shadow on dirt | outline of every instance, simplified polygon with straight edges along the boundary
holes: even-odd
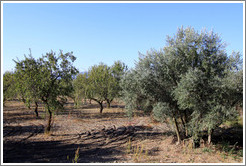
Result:
[[[5,126],[3,129],[3,137],[6,138],[10,136],[15,136],[24,135],[33,134],[44,133],[44,126],[42,125],[37,125],[23,126],[17,125],[19,126]]]
[[[91,146],[90,144],[63,144],[59,141],[41,141],[37,142],[5,142],[3,148],[4,146],[4,150],[3,161],[5,163],[71,163],[75,155],[75,151],[79,148],[79,157],[78,162],[84,163],[105,162],[112,162],[117,159],[113,156],[116,156],[124,152],[114,149],[117,147],[103,148],[87,148]]]
[[[243,147],[243,127],[238,127],[222,128],[220,127],[216,129],[212,138],[212,142],[215,143],[223,143],[225,142],[229,144],[229,145],[233,145],[237,144],[238,146]]]
[[[21,121],[21,122],[25,121],[29,121],[30,119],[30,121],[40,119],[46,119],[40,116],[39,117],[35,117],[37,116],[33,114],[35,113],[32,114],[31,112],[30,114],[24,115],[18,114],[20,115],[11,116],[7,115],[9,116],[7,118],[5,115],[3,123],[14,122]]]

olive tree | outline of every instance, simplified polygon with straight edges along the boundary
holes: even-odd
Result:
[[[178,84],[177,88],[173,91],[174,97],[178,102],[179,108],[182,110],[188,109],[193,111],[191,115],[190,113],[189,132],[197,142],[200,132],[206,130],[208,133],[208,144],[210,144],[213,130],[227,120],[235,118],[237,114],[235,107],[237,103],[242,103],[243,92],[242,65],[242,61],[239,53],[232,53],[231,57],[226,54],[224,45],[218,35],[212,32],[201,34],[203,43],[202,44],[197,52],[201,60],[193,64],[194,66],[190,67],[186,73],[181,75],[181,79]]]
[[[213,32],[208,32],[205,30],[197,33],[193,28],[185,28],[181,27],[173,37],[167,36],[167,45],[159,51],[154,50],[148,51],[146,55],[140,54],[139,60],[134,69],[126,74],[121,84],[123,89],[123,97],[126,103],[126,109],[130,112],[137,107],[139,98],[149,104],[147,108],[152,109],[153,113],[157,120],[163,121],[168,118],[173,122],[179,144],[181,140],[180,134],[182,127],[186,136],[191,135],[193,138],[198,137],[198,132],[202,130],[207,130],[210,136],[211,130],[220,124],[226,119],[233,116],[235,112],[232,105],[226,105],[220,104],[226,101],[224,97],[228,97],[234,94],[238,96],[235,100],[228,99],[236,104],[242,97],[242,82],[237,81],[239,90],[235,91],[228,83],[231,79],[227,79],[231,72],[231,77],[235,77],[232,71],[233,65],[236,66],[237,59],[230,60],[225,51],[225,45],[219,36]],[[226,93],[222,93],[222,88],[225,92],[224,86],[231,90]],[[223,120],[218,121],[218,117],[223,117]],[[239,74],[237,77],[242,78]],[[201,125],[196,125],[201,122]]]
[[[120,61],[117,61],[110,67],[105,64],[101,63],[99,65],[95,65],[91,67],[88,71],[88,72],[79,74],[73,82],[74,90],[74,95],[76,99],[76,103],[78,104],[82,97],[92,100],[96,101],[99,104],[100,108],[100,113],[102,113],[104,107],[103,106],[103,102],[106,101],[107,103],[107,107],[109,108],[112,101],[117,97],[119,97],[121,89],[119,82],[127,69],[126,65]]]
[[[25,57],[25,60],[19,61],[15,61],[16,65],[16,73],[18,73],[17,82],[19,77],[20,80],[21,87],[25,89],[24,96],[31,100],[35,101],[40,100],[45,104],[46,109],[49,114],[47,126],[45,131],[49,133],[51,128],[52,112],[61,108],[63,108],[63,104],[65,100],[65,96],[68,96],[72,90],[72,86],[71,83],[73,78],[78,72],[76,68],[72,64],[76,59],[72,52],[64,53],[60,51],[57,57],[55,52],[52,51],[47,53],[40,58],[36,59],[31,56],[29,57]]]
[[[87,98],[95,101],[99,104],[100,108],[100,113],[102,113],[103,109],[103,101],[104,101],[108,98],[109,94],[109,86],[114,86],[114,79],[110,73],[109,68],[108,66],[102,63],[98,64],[100,65],[95,65],[90,68],[88,72],[88,75],[87,84],[84,88],[86,89],[86,94]]]

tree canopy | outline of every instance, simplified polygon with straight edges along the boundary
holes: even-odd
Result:
[[[57,57],[55,52],[51,51],[51,52],[47,53],[38,59],[33,58],[31,54],[27,58],[25,55],[25,60],[19,61],[15,61],[16,65],[16,77],[18,84],[18,88],[21,92],[25,100],[29,100],[31,102],[37,102],[38,99],[43,102],[49,114],[48,124],[46,130],[48,132],[50,131],[51,127],[52,112],[58,109],[63,107],[63,102],[64,104],[65,99],[64,97],[69,95],[72,90],[72,85],[71,85],[73,77],[77,74],[77,70],[72,64],[76,59],[72,52],[64,53],[60,51]]]
[[[231,56],[228,56],[225,50],[225,45],[220,37],[212,31],[208,32],[205,30],[197,33],[193,28],[185,28],[181,27],[173,37],[167,36],[167,45],[160,51],[153,50],[149,51],[146,55],[140,54],[139,60],[136,64],[135,68],[127,73],[121,83],[123,90],[123,98],[126,103],[126,107],[130,115],[132,111],[138,107],[139,101],[143,100],[146,105],[142,109],[150,109],[158,120],[164,120],[168,118],[172,119],[174,124],[179,143],[180,139],[181,126],[186,132],[186,136],[191,135],[196,140],[200,131],[207,130],[211,138],[211,131],[227,119],[233,117],[236,113],[234,106],[238,103],[242,102],[242,61],[239,53],[235,53]],[[237,94],[235,99],[231,99],[233,94]],[[233,78],[238,80],[233,83]],[[226,102],[228,99],[230,102]]]
[[[121,88],[119,83],[124,73],[127,69],[126,65],[119,61],[117,61],[110,67],[105,64],[101,63],[99,65],[95,65],[90,68],[87,73],[80,73],[76,78],[73,83],[75,91],[74,92],[78,100],[81,100],[81,97],[96,101],[100,106],[100,113],[102,113],[103,109],[103,102],[106,101],[108,106],[109,107],[114,98],[119,97]],[[75,101],[78,102],[80,101]]]

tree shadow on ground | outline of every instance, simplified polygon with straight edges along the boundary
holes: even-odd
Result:
[[[116,147],[104,148],[90,148],[91,144],[65,144],[59,141],[54,141],[20,142],[9,142],[4,142],[3,148],[4,146],[3,162],[6,163],[71,163],[75,155],[75,151],[79,148],[79,157],[78,162],[84,163],[105,162],[112,162],[118,159],[114,157],[124,152],[116,149]]]
[[[4,118],[3,123],[15,122],[19,121],[23,122],[26,121],[30,121],[28,120],[32,121],[33,120],[46,119],[40,116],[39,117],[35,117],[37,116],[33,114],[35,113],[28,113],[30,114],[23,115],[19,114],[18,116],[18,114],[13,116],[7,115],[6,117],[4,114]]]
[[[237,126],[235,127],[225,128],[219,127],[214,131],[214,135],[212,137],[212,142],[218,144],[225,142],[229,143],[229,145],[233,145],[237,144],[238,146],[243,147],[243,127]]]
[[[3,137],[6,138],[12,136],[28,135],[32,135],[40,133],[43,133],[44,131],[44,126],[40,124],[38,125],[34,124],[36,125],[20,126],[21,125],[12,126],[7,126],[3,127]]]

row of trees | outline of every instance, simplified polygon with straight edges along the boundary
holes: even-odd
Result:
[[[125,64],[117,60],[111,67],[101,63],[90,68],[88,72],[83,73],[79,73],[77,69],[72,64],[76,59],[72,52],[64,54],[61,50],[58,55],[52,51],[38,59],[33,58],[30,51],[29,56],[25,56],[25,60],[13,60],[16,63],[15,72],[6,72],[3,77],[4,91],[4,104],[7,99],[18,98],[25,103],[25,104],[30,110],[33,103],[35,106],[34,112],[38,118],[38,107],[40,102],[44,104],[49,115],[48,122],[45,132],[49,132],[51,128],[51,123],[53,112],[61,110],[66,102],[68,97],[73,97],[75,104],[78,107],[82,99],[88,99],[96,101],[100,106],[100,114],[103,110],[103,102],[106,101],[109,107],[114,98],[119,96],[121,88],[119,84],[120,80],[127,68]]]
[[[163,122],[167,120],[173,124],[180,144],[182,132],[187,137],[191,136],[194,141],[198,141],[203,131],[208,132],[208,143],[210,143],[212,134],[214,129],[228,119],[232,119],[237,116],[236,105],[242,105],[243,97],[243,74],[242,59],[240,54],[234,52],[229,56],[226,54],[225,45],[217,34],[205,31],[197,32],[192,28],[183,28],[182,26],[174,37],[167,36],[167,45],[161,50],[150,50],[146,55],[140,54],[139,59],[134,69],[128,70],[126,65],[118,60],[111,66],[102,63],[93,66],[86,72],[80,73],[72,64],[76,59],[71,52],[64,54],[61,50],[57,57],[52,51],[38,59],[34,59],[31,54],[22,61],[15,61],[16,68],[14,73],[8,72],[4,73],[4,100],[17,94],[29,108],[31,103],[35,104],[35,112],[38,117],[38,102],[44,103],[49,116],[48,123],[46,129],[49,133],[51,125],[52,112],[56,110],[62,109],[67,97],[72,97],[75,102],[75,106],[79,106],[82,99],[87,99],[96,101],[100,106],[100,114],[103,110],[103,102],[106,101],[109,107],[114,98],[122,98],[126,105],[126,109],[129,116],[131,116],[133,111],[139,108],[147,112],[151,112],[156,119]]]
[[[125,101],[128,114],[131,115],[134,110],[140,106],[146,111],[152,111],[156,120],[163,121],[170,120],[174,126],[179,144],[181,140],[181,132],[187,136],[191,136],[196,143],[201,136],[202,131],[207,131],[208,135],[208,143],[210,143],[213,130],[228,119],[233,119],[238,114],[234,107],[237,105],[242,105],[243,97],[243,76],[242,59],[239,53],[234,52],[229,56],[226,54],[225,45],[219,36],[213,32],[201,31],[201,33],[196,32],[193,28],[183,28],[182,26],[174,37],[167,36],[167,45],[161,51],[151,50],[145,55],[140,54],[139,59],[134,69],[129,70],[121,82],[123,99]]]

